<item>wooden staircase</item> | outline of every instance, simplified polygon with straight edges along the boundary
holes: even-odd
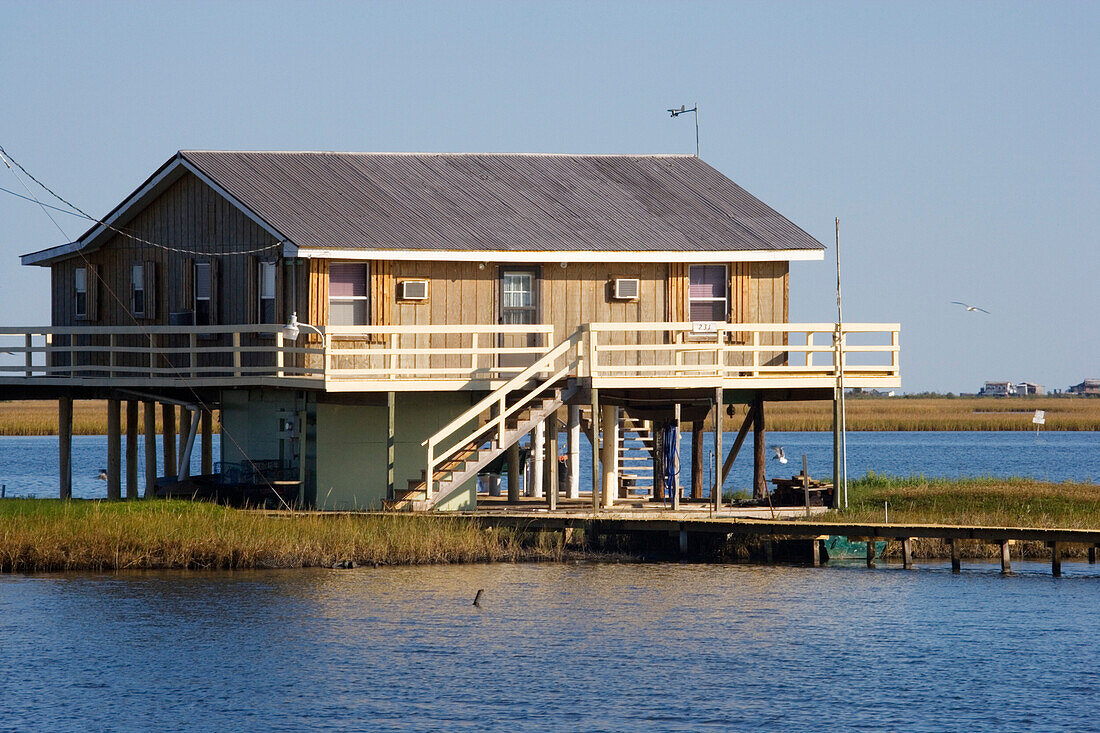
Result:
[[[623,412],[620,417],[619,426],[618,457],[620,497],[627,497],[634,495],[653,495],[653,457],[654,441],[650,423],[646,421],[636,420],[628,416]]]
[[[503,438],[490,440],[480,444],[474,441],[467,443],[438,466],[433,475],[435,490],[429,500],[425,468],[419,478],[409,480],[407,488],[399,490],[393,500],[384,503],[385,509],[396,510],[425,511],[432,509],[467,481],[475,477],[479,471],[526,435],[539,423],[546,419],[575,394],[577,387],[569,386],[563,389],[555,389],[545,397],[537,398],[521,410],[505,419],[506,430]],[[496,418],[488,417],[487,422]]]

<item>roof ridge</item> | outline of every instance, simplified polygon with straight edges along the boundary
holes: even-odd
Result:
[[[484,156],[557,157],[612,158],[696,158],[691,154],[653,153],[621,153],[617,154],[599,153],[558,153],[536,152],[469,152],[359,151],[283,150],[228,150],[206,149],[182,149],[177,152],[182,154],[195,153],[262,154],[295,155],[340,155],[363,156],[436,156],[441,157]]]

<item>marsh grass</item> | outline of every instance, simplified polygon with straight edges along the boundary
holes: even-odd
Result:
[[[870,473],[863,478],[849,482],[849,506],[847,510],[820,515],[814,519],[838,522],[883,522],[885,518],[884,502],[889,502],[889,523],[970,525],[1000,527],[1044,527],[1074,529],[1100,529],[1100,484],[1077,482],[1050,483],[1021,478],[971,478],[955,479],[885,476]],[[949,555],[949,548],[943,540],[914,539],[914,552],[919,557],[944,557]],[[970,541],[962,546],[965,557],[994,557],[1000,549],[991,544]],[[1027,557],[1047,557],[1050,551],[1041,543],[1020,543],[1013,551]],[[1082,554],[1086,547],[1070,546],[1070,555]],[[891,543],[891,554],[898,554],[900,550]]]
[[[58,406],[56,400],[17,400],[0,402],[0,435],[18,436],[53,435],[58,434]],[[107,409],[105,400],[74,400],[73,429],[74,435],[104,435],[107,431]],[[161,412],[158,407],[155,427],[158,435],[161,431]],[[220,430],[218,411],[214,411],[214,431]],[[144,433],[143,411],[139,409],[140,432]],[[123,424],[125,427],[125,405],[122,411]]]
[[[345,563],[381,565],[566,559],[569,551],[562,543],[561,534],[523,533],[505,529],[484,529],[468,518],[403,515],[282,515],[231,509],[207,503],[178,501],[118,502],[19,499],[0,501],[0,571],[11,572],[188,568],[207,569],[322,567]]]

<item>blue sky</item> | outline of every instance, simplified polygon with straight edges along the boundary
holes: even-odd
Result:
[[[841,218],[846,320],[901,322],[904,390],[975,391],[985,379],[1029,380],[1057,389],[1100,374],[1100,141],[1100,4],[1094,3],[200,3],[31,3],[0,0],[0,144],[59,193],[101,216],[180,148],[637,153],[694,152],[691,118],[668,119],[667,106],[699,103],[704,159],[832,247],[834,217]],[[62,236],[36,206],[0,193],[0,325],[46,324],[49,319],[48,272],[18,266],[18,254],[60,243]],[[830,321],[835,315],[831,248],[825,261],[792,265],[791,318],[796,321]],[[993,314],[965,314],[951,300],[981,304]],[[79,219],[57,216],[72,237],[85,229]],[[23,192],[11,174],[0,168],[0,186]]]

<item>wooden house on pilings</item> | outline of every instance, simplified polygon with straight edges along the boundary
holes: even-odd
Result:
[[[740,405],[741,431],[727,456],[718,432],[714,474],[724,475],[751,431],[758,492],[764,483],[763,441],[767,403],[787,399],[833,399],[842,365],[847,387],[899,387],[897,324],[789,323],[789,262],[823,259],[824,245],[695,156],[646,155],[394,154],[181,151],[77,241],[23,256],[23,264],[51,268],[52,326],[0,329],[2,349],[22,355],[0,367],[0,397],[56,399],[60,401],[62,495],[68,489],[72,399],[109,399],[109,493],[120,496],[125,463],[128,495],[138,494],[134,433],[140,403],[148,419],[160,404],[175,439],[164,440],[166,474],[185,472],[197,435],[209,447],[210,409],[221,410],[220,471],[253,469],[259,481],[297,483],[299,503],[316,508],[472,509],[479,503],[474,476],[496,464],[509,465],[509,500],[519,503],[519,443],[531,448],[533,469],[522,493],[548,503],[581,502],[609,508],[622,500],[680,498],[659,467],[664,426],[679,417],[699,442],[705,418]],[[694,476],[682,482],[686,501],[721,501],[720,492],[702,482],[700,441]],[[596,446],[592,475],[580,476],[577,456],[583,439]],[[559,482],[555,454],[562,428],[570,467]],[[121,404],[126,402],[127,456],[121,459]],[[214,473],[214,456],[205,449],[202,472]],[[146,494],[159,478],[153,472],[143,478]]]

